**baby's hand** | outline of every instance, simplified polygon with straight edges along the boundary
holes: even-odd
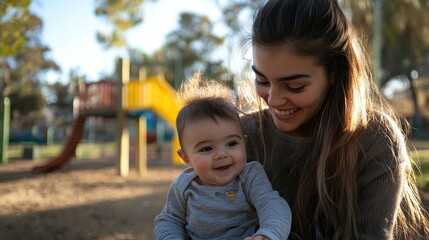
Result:
[[[258,236],[251,237],[247,237],[243,240],[270,240],[270,239],[260,235],[256,235]]]

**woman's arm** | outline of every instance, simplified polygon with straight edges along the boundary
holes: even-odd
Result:
[[[364,164],[360,166],[358,176],[358,198],[357,202],[358,206],[356,214],[359,239],[393,239],[395,222],[402,198],[403,184],[406,166],[410,163],[407,154],[405,143],[399,140],[392,143],[394,138],[388,136],[384,134],[371,134],[372,136],[367,136],[364,147],[365,151],[360,160]]]

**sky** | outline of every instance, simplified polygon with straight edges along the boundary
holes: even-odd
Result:
[[[62,69],[61,73],[50,72],[46,74],[46,81],[51,83],[58,81],[65,83],[70,69],[77,69],[79,74],[86,75],[88,80],[97,81],[100,77],[113,71],[114,59],[126,56],[125,50],[111,50],[105,51],[96,39],[96,32],[107,28],[107,24],[102,19],[95,17],[95,0],[33,0],[29,9],[43,20],[43,28],[41,36],[42,42],[51,49],[49,57],[57,63]],[[140,49],[147,53],[151,53],[162,46],[165,35],[177,27],[177,21],[180,13],[184,11],[195,12],[201,14],[207,14],[213,21],[221,18],[219,11],[213,11],[216,7],[212,1],[204,0],[163,0],[151,1],[147,0],[143,7],[143,23],[128,32],[127,37],[130,47]]]

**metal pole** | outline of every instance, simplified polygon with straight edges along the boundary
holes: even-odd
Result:
[[[0,138],[1,136],[0,152],[1,162],[4,164],[8,163],[8,153],[9,137],[10,117],[10,100],[6,96],[0,104],[0,119],[2,120],[2,124],[0,126]]]
[[[129,135],[127,114],[125,109],[127,108],[128,96],[126,90],[126,86],[130,80],[130,61],[127,59],[120,59],[118,63],[120,67],[119,84],[119,93],[118,100],[119,102],[117,111],[118,131],[117,142],[118,166],[118,171],[119,175],[125,177],[129,175],[129,148],[130,150],[129,141]]]
[[[380,87],[381,83],[381,54],[382,32],[381,33],[382,26],[382,0],[376,0],[373,2],[374,6],[374,22],[373,43],[373,52],[374,74],[374,80],[377,86]]]
[[[47,145],[51,145],[53,144],[54,134],[54,128],[53,126],[49,126],[47,129],[47,139],[46,143]]]
[[[137,132],[138,136],[137,137],[137,155],[137,166],[138,172],[141,176],[147,173],[147,121],[146,117],[143,115],[137,119]]]

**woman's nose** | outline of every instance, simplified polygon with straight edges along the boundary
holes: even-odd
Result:
[[[282,105],[286,103],[287,101],[286,97],[283,95],[281,89],[279,89],[276,87],[271,87],[268,93],[267,102],[267,104],[271,107],[281,106]]]

